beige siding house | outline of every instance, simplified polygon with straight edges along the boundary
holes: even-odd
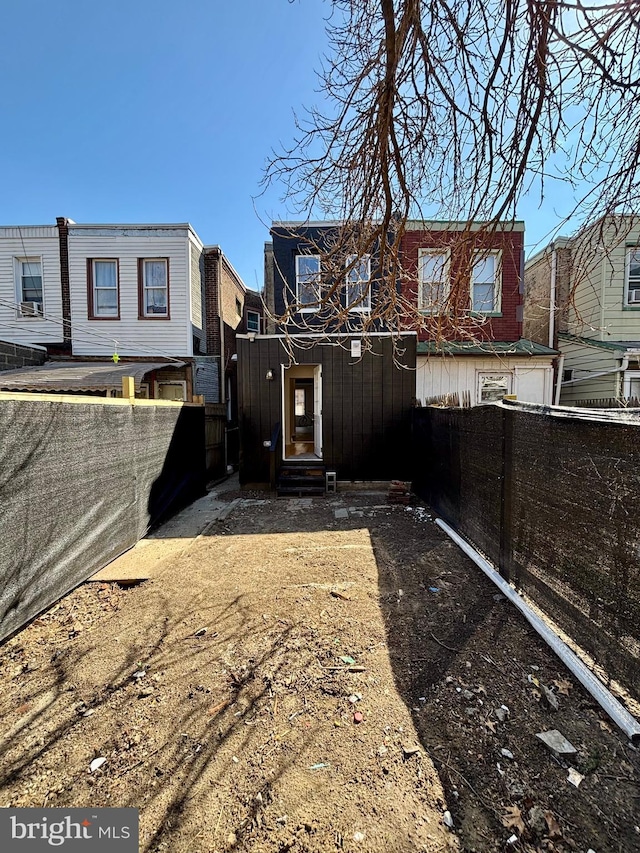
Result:
[[[526,262],[525,269],[525,336],[543,343],[555,338],[562,354],[557,402],[570,405],[640,396],[640,220],[640,216],[612,216],[601,220],[570,238],[560,238]]]

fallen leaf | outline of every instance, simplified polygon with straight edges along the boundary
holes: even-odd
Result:
[[[518,832],[522,834],[525,830],[525,826],[520,809],[516,804],[507,808],[501,820],[503,825],[509,829],[514,828],[518,830]]]
[[[555,816],[551,811],[548,811],[544,814],[548,829],[550,838],[555,839],[562,838],[562,831],[558,822]]]
[[[486,722],[485,720],[485,725],[491,732],[495,734],[496,732],[496,722],[491,720],[487,720]]]
[[[573,686],[571,682],[565,679],[555,679],[552,683],[556,686],[559,694],[567,696],[569,695],[569,692]]]

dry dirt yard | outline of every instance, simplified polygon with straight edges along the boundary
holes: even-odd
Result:
[[[295,500],[226,492],[229,513],[196,538],[170,523],[123,558],[149,570],[150,579],[131,587],[109,582],[85,583],[0,647],[2,747],[0,806],[134,806],[140,808],[140,851],[190,853],[238,850],[269,853],[449,851],[640,851],[640,756],[491,583],[435,526],[425,506],[388,506],[384,494],[355,493]],[[534,734],[558,728],[579,751],[570,761],[553,756]],[[553,692],[557,711],[545,701],[544,687]],[[92,772],[89,765],[97,757],[107,759]],[[199,529],[208,519],[200,507]]]

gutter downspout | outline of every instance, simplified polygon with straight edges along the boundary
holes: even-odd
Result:
[[[624,355],[622,358],[621,366],[608,370],[590,374],[579,378],[566,381],[561,384],[564,385],[568,385],[575,384],[580,382],[602,377],[603,376],[624,372],[628,369],[629,363],[629,355]]]
[[[555,393],[554,401],[554,405],[559,405],[562,382],[563,370],[564,370],[565,354],[561,353],[558,360]]]
[[[536,631],[600,705],[607,714],[634,744],[640,743],[640,724],[615,698],[576,655],[548,625],[533,611],[511,585],[505,581],[492,565],[484,558],[465,540],[443,521],[438,518],[435,522],[487,576],[516,607]]]

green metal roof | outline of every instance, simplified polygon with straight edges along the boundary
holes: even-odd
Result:
[[[484,356],[488,355],[537,356],[555,357],[559,352],[539,343],[525,339],[521,339],[515,342],[495,341],[447,341],[439,342],[431,341],[418,343],[417,350],[418,355],[433,355]]]

